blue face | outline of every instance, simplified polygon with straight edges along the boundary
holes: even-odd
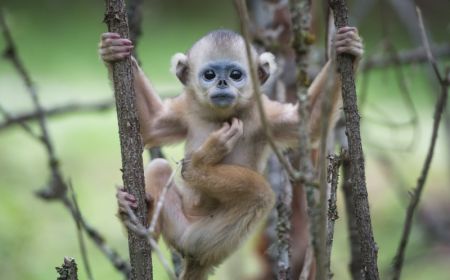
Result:
[[[206,64],[199,72],[199,80],[201,87],[203,87],[208,94],[208,96],[213,105],[223,108],[233,105],[237,97],[239,90],[247,83],[247,76],[246,72],[241,65],[235,62],[227,60],[219,60],[221,61],[216,61]]]

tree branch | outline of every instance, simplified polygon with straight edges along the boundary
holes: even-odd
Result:
[[[142,142],[139,130],[139,123],[136,111],[136,98],[134,90],[132,69],[130,57],[126,59],[112,63],[113,80],[118,120],[122,162],[123,182],[125,187],[130,194],[134,195],[138,203],[137,214],[139,220],[142,224],[146,224],[147,206],[145,199],[145,192],[142,153]],[[152,264],[150,247],[146,244],[146,240],[131,230],[128,236],[131,267],[131,278],[134,280],[145,280],[152,279]],[[104,22],[107,24],[109,32],[119,33],[122,38],[129,38],[129,32],[124,0],[106,0],[106,10]]]
[[[378,249],[374,240],[371,221],[366,184],[364,159],[361,141],[360,128],[360,117],[358,111],[357,105],[355,84],[353,70],[353,60],[352,56],[346,54],[342,54],[337,56],[338,71],[341,73],[343,102],[344,108],[346,128],[349,146],[349,153],[351,173],[351,180],[354,185],[354,190],[353,201],[356,219],[361,247],[362,265],[367,280],[378,280],[379,276],[377,264],[377,255]],[[347,25],[348,21],[347,8],[344,0],[330,0],[330,6],[334,12],[336,29]]]
[[[82,215],[68,198],[67,193],[68,186],[66,182],[62,179],[63,177],[59,167],[58,160],[54,152],[50,136],[47,133],[39,136],[40,141],[46,148],[49,159],[48,160],[52,175],[46,188],[37,192],[37,194],[40,198],[48,200],[57,200],[64,204],[67,210],[69,210],[74,220],[81,225],[88,235],[102,252],[109,260],[117,270],[128,276],[130,269],[129,264],[121,258],[119,254],[108,245],[101,234],[94,228],[86,222]],[[43,110],[37,97],[37,93],[28,73],[20,60],[13,40],[1,9],[0,12],[0,24],[3,30],[3,35],[5,39],[6,50],[4,53],[5,58],[9,59],[18,70],[19,74],[26,84],[29,94],[33,96],[34,105],[38,118],[40,127],[42,131],[47,131],[45,117]],[[31,130],[25,122],[20,124],[26,131]]]
[[[103,112],[111,109],[115,102],[111,99],[107,99],[105,100],[99,101],[91,103],[76,103],[76,102],[60,105],[45,109],[43,109],[43,114],[47,117],[83,112]],[[21,125],[25,122],[34,120],[39,118],[39,111],[32,111],[30,112],[23,112],[13,115],[5,116],[5,120],[2,122],[0,122],[0,132],[15,125]]]
[[[330,195],[328,201],[328,208],[327,215],[328,219],[327,234],[326,249],[327,247],[327,257],[325,263],[327,267],[328,274],[328,278],[332,280],[331,261],[331,254],[334,236],[334,229],[335,221],[339,218],[337,208],[337,189],[339,178],[339,169],[342,162],[340,156],[332,155],[328,157],[329,161],[327,173],[327,181],[331,186],[330,191]]]
[[[374,55],[364,60],[362,64],[359,68],[364,72],[376,69],[382,69],[394,66],[400,66],[412,64],[423,63],[428,62],[428,59],[426,50],[423,46],[415,49],[399,51],[394,59],[390,56],[378,55]],[[441,57],[443,58],[450,57],[450,43],[438,45],[433,47],[433,52],[435,57]]]
[[[393,275],[392,279],[396,280],[400,279],[401,272],[403,267],[404,257],[409,238],[410,233],[412,226],[412,220],[424,188],[433,157],[435,146],[437,140],[439,127],[442,114],[447,103],[448,93],[448,89],[450,82],[449,71],[443,75],[440,72],[436,61],[434,58],[430,49],[420,9],[417,6],[417,13],[424,46],[427,54],[428,60],[431,65],[440,84],[441,88],[441,92],[435,106],[434,119],[430,143],[425,161],[419,178],[416,187],[412,193],[411,200],[406,213],[402,235],[393,263]]]

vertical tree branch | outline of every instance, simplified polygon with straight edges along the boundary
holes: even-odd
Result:
[[[351,181],[351,177],[350,162],[348,158],[348,155],[345,149],[341,155],[343,171],[342,189],[344,196],[344,201],[347,219],[347,225],[349,237],[350,251],[350,259],[349,269],[353,280],[360,280],[364,279],[362,268],[361,246],[359,237],[357,224],[355,215],[353,213],[355,212],[354,208],[353,199],[353,186]]]
[[[434,119],[432,133],[430,143],[425,161],[419,178],[418,179],[417,185],[412,194],[411,200],[407,210],[402,235],[393,264],[393,275],[392,279],[396,280],[400,279],[401,272],[403,267],[404,257],[412,225],[412,221],[416,209],[420,200],[421,195],[423,191],[433,156],[438,134],[441,118],[447,102],[448,94],[448,89],[450,82],[449,73],[446,73],[445,76],[441,75],[437,64],[431,52],[421,14],[420,9],[417,7],[417,12],[419,20],[419,25],[421,32],[423,43],[426,50],[428,59],[441,86],[441,93],[435,105]]]
[[[353,202],[358,230],[361,247],[361,251],[363,270],[367,279],[379,279],[377,263],[377,257],[378,249],[374,240],[371,221],[365,175],[364,159],[361,141],[360,130],[360,117],[358,112],[355,86],[353,70],[353,60],[352,56],[346,54],[342,54],[337,56],[338,70],[341,75],[343,101],[347,134],[349,145],[349,152],[351,175],[354,190],[353,197]],[[344,0],[330,0],[330,6],[334,13],[336,29],[347,25],[348,21],[347,8]]]
[[[300,173],[309,178],[313,178],[314,174],[313,165],[311,159],[311,150],[308,125],[309,119],[309,103],[307,94],[307,90],[310,84],[307,72],[308,68],[308,57],[310,46],[314,42],[312,34],[310,33],[311,23],[311,0],[290,0],[290,9],[292,22],[293,36],[292,46],[296,54],[297,74],[297,89],[299,121],[299,142],[298,155],[299,169]],[[308,224],[310,234],[309,241],[313,248],[315,259],[319,255],[320,251],[318,238],[319,216],[318,206],[315,198],[314,187],[307,181],[304,185],[306,192],[309,219]],[[303,268],[304,271],[309,271],[311,268],[306,265],[312,265],[313,262],[308,262]],[[319,271],[321,266],[319,263]],[[317,275],[318,278],[322,277]]]
[[[330,190],[330,194],[328,202],[328,208],[327,215],[328,219],[327,234],[327,239],[326,243],[327,253],[326,264],[328,272],[328,278],[332,280],[331,261],[331,254],[334,236],[334,229],[335,221],[339,218],[337,208],[337,189],[339,178],[339,169],[342,162],[340,156],[331,155],[328,157],[329,163],[327,173],[327,181],[331,186]]]
[[[128,192],[136,197],[138,205],[137,212],[138,218],[142,224],[146,224],[147,208],[145,197],[142,152],[142,141],[139,132],[139,124],[136,112],[136,98],[133,85],[133,78],[131,64],[130,58],[113,63],[113,79],[116,102],[122,159],[122,168],[124,185]],[[151,251],[144,238],[130,230],[128,235],[130,259],[132,269],[131,278],[142,280],[152,279],[152,270]],[[108,25],[108,31],[120,34],[124,39],[129,37],[127,17],[123,0],[106,0],[106,10],[104,22]]]

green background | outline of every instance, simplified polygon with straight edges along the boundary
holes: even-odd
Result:
[[[400,236],[409,190],[415,185],[426,151],[430,136],[433,106],[437,92],[426,78],[427,65],[402,68],[419,114],[419,126],[415,133],[412,126],[389,127],[379,121],[405,122],[412,117],[401,97],[395,70],[372,71],[370,78],[367,102],[362,113],[363,142],[366,155],[368,188],[375,236],[379,249],[379,267],[383,279],[388,279],[390,266]],[[10,28],[20,55],[38,87],[40,97],[45,107],[76,101],[91,102],[111,97],[112,93],[106,70],[96,53],[99,35],[106,30],[102,21],[104,10],[102,1],[48,1],[5,1],[5,10]],[[74,222],[61,204],[44,202],[35,197],[33,192],[46,184],[49,175],[44,148],[17,126],[0,133],[0,279],[56,279],[55,267],[61,264],[64,256],[72,256],[78,260],[80,279],[86,279],[78,245]],[[127,238],[116,216],[115,187],[121,184],[120,153],[115,112],[110,110],[105,113],[78,114],[50,119],[49,128],[65,177],[72,182],[81,209],[86,219],[106,237],[108,243],[123,255],[127,256]],[[162,96],[174,96],[182,87],[168,71],[171,54],[187,50],[197,39],[210,30],[218,28],[237,28],[237,23],[231,1],[147,1],[144,13],[143,36],[137,48],[145,70]],[[415,223],[408,248],[403,279],[447,279],[450,272],[450,246],[436,241]],[[448,141],[442,128],[421,206],[438,210],[445,218],[450,200],[449,176]],[[6,60],[0,60],[0,104],[12,112],[31,110],[32,105],[20,78]],[[251,250],[256,239],[251,238],[242,249],[217,270],[213,279],[236,279],[240,274],[253,275],[259,271],[257,260]],[[340,217],[337,221],[333,251],[332,268],[336,279],[347,279],[348,247],[345,218],[341,194],[338,194]],[[433,1],[423,12],[431,33],[437,42],[449,41],[448,5],[438,1]],[[380,50],[381,25],[379,12],[374,11],[361,23],[360,32],[365,39],[367,56]],[[120,279],[122,278],[88,239],[88,252],[95,279]],[[389,21],[389,36],[398,48],[414,47],[395,15],[388,12],[382,20]],[[173,164],[182,158],[182,144],[164,149]],[[167,279],[159,261],[154,257],[154,279]],[[390,168],[380,160],[380,154],[387,155],[396,167]],[[4,40],[0,38],[0,49],[4,49]]]

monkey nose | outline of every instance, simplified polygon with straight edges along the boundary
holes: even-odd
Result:
[[[228,86],[227,82],[225,81],[227,80],[219,80],[218,85],[217,83],[217,87],[223,89],[223,88],[227,88]]]

